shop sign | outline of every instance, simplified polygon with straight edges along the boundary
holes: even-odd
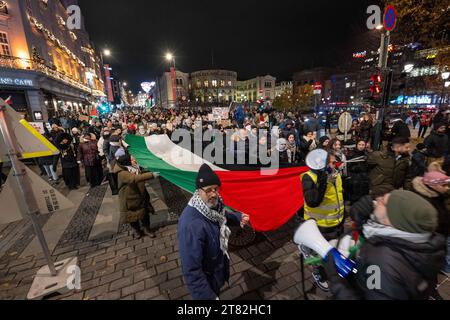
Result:
[[[32,87],[33,85],[33,80],[20,78],[16,78],[0,77],[0,85],[7,85],[24,86],[28,86]]]

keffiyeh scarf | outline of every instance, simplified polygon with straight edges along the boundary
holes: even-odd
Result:
[[[131,174],[136,175],[140,174],[140,170],[139,166],[128,166],[126,167],[127,169]]]
[[[431,233],[425,233],[421,234],[411,233],[396,229],[392,227],[383,225],[376,222],[372,219],[367,221],[367,223],[363,226],[363,230],[364,236],[368,239],[377,236],[394,238],[398,238],[406,240],[410,242],[417,243],[419,244],[428,242],[431,236]]]
[[[223,202],[221,197],[219,195],[219,203],[216,209],[209,208],[201,198],[197,190],[187,205],[191,206],[200,212],[204,216],[209,220],[216,223],[220,226],[220,247],[224,255],[225,255],[230,259],[228,251],[228,243],[231,231],[227,225],[227,220],[225,216],[225,212]]]

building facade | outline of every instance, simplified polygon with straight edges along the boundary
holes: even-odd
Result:
[[[221,103],[231,103],[235,97],[237,84],[237,73],[233,71],[223,70],[203,70],[191,73],[191,80],[190,85],[192,93],[192,99],[197,102],[208,103],[218,102]]]
[[[286,81],[278,83],[277,83],[275,87],[275,96],[277,97],[281,96],[284,92],[288,92],[292,95],[293,86],[293,82],[291,81]]]
[[[102,62],[89,40],[89,36],[83,25],[77,30],[69,30],[66,24],[69,18],[65,5],[78,3],[74,0],[65,2],[58,0],[9,0],[0,2],[0,97],[5,98],[11,96],[13,108],[27,116],[32,121],[45,121],[58,110],[67,108],[78,111],[87,111],[95,97],[104,97],[104,83],[102,79]]]
[[[243,81],[238,81],[237,86],[235,97],[235,102],[253,102],[265,100],[266,101],[273,101],[276,96],[275,90],[276,84],[276,78],[269,75],[265,75],[267,76],[262,76]]]
[[[165,72],[158,80],[154,91],[157,97],[156,102],[160,107],[165,108],[174,108],[178,104],[189,99],[189,74],[178,70],[175,70],[175,84],[173,80],[170,72]]]

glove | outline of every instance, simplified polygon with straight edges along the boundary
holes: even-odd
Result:
[[[326,185],[328,178],[328,172],[327,174],[326,170],[322,170],[318,172],[318,180],[317,180],[319,184],[319,185],[325,183]]]
[[[360,234],[362,234],[362,228],[365,223],[370,219],[370,217],[374,210],[374,206],[372,197],[370,196],[365,196],[353,205],[350,211],[350,215],[352,219],[355,223],[357,229]]]
[[[327,278],[330,282],[335,282],[340,281],[341,278],[338,273],[336,269],[334,257],[332,253],[332,249],[327,255],[326,259],[323,261],[323,265]]]

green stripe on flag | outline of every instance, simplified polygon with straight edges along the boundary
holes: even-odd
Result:
[[[137,161],[140,166],[152,172],[159,172],[162,177],[181,188],[189,192],[194,193],[196,189],[195,184],[195,180],[197,176],[197,172],[183,171],[178,169],[164,161],[160,158],[156,156],[148,150],[144,137],[132,135],[127,135],[125,141],[129,146],[129,151]]]

